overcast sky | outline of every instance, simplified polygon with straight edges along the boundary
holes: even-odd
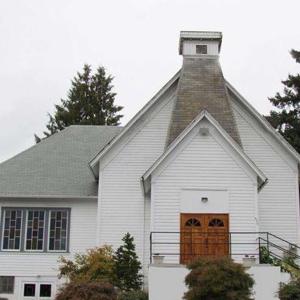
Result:
[[[290,58],[289,49],[294,48],[300,50],[299,0],[179,0],[81,0],[18,0],[2,1],[0,6],[0,162],[35,144],[33,134],[41,134],[47,122],[47,112],[53,112],[53,106],[66,96],[71,79],[85,62],[95,67],[102,64],[115,77],[114,84],[117,95],[117,103],[124,106],[123,125],[175,74],[182,64],[182,58],[178,54],[178,42],[180,30],[215,30],[223,32],[223,41],[220,59],[225,77],[234,85],[259,112],[267,113],[271,107],[267,98],[283,88],[279,80],[285,79],[288,73],[299,72],[299,66]]]

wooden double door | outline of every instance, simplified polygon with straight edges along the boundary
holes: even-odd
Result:
[[[185,213],[181,215],[180,245],[180,264],[186,264],[199,257],[204,257],[225,256],[229,255],[229,219],[228,214],[195,214]]]

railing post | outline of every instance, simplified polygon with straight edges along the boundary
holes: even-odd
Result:
[[[270,255],[269,244],[269,232],[267,232],[267,249],[268,255]]]
[[[152,264],[152,231],[150,234],[150,264]]]
[[[232,239],[231,232],[229,232],[229,253],[231,259],[232,249]]]
[[[261,252],[261,241],[259,236],[258,240],[259,250],[259,263],[260,265],[262,261]]]

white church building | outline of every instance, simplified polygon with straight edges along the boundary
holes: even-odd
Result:
[[[260,264],[260,249],[265,246],[272,256],[281,258],[292,251],[296,252],[300,244],[299,233],[299,179],[298,170],[300,156],[223,76],[219,61],[222,39],[221,32],[184,32],[180,34],[179,53],[183,59],[182,67],[128,123],[124,128],[105,126],[71,126],[12,158],[0,164],[0,299],[17,300],[53,299],[61,282],[57,277],[59,256],[72,258],[74,254],[104,244],[118,247],[124,234],[128,232],[134,236],[138,255],[143,264],[145,287],[149,289],[150,300],[181,300],[184,289],[183,279],[187,271],[185,265],[192,259],[203,256],[230,256],[241,263],[251,259],[253,266],[249,269],[256,281],[256,300],[278,299],[274,293],[283,277],[278,267]]]

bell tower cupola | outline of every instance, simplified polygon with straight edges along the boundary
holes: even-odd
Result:
[[[218,56],[220,52],[222,41],[222,33],[214,31],[181,31],[180,35],[179,50],[179,54],[185,56]]]

